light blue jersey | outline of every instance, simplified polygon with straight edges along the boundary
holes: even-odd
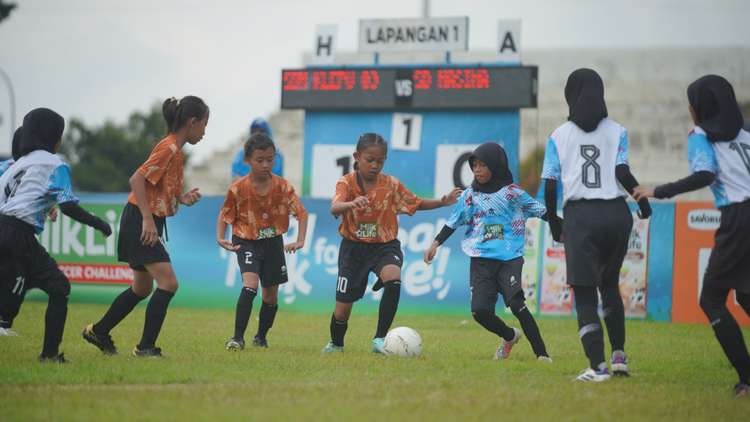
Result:
[[[57,203],[78,202],[77,197],[73,194],[69,167],[58,156],[43,150],[36,150],[22,157],[10,167],[0,178],[0,214],[17,218],[33,226],[37,233],[42,233],[47,214],[52,206]]]
[[[466,224],[465,236],[461,243],[463,251],[470,257],[479,257],[507,261],[523,256],[525,240],[525,219],[533,217],[540,217],[546,213],[546,208],[517,185],[511,184],[493,193],[480,193],[468,187],[460,196],[446,225],[454,230]]]
[[[696,127],[690,134],[688,140],[688,158],[691,173],[706,171],[713,173],[716,177],[710,188],[714,194],[716,207],[720,207],[744,201],[750,199],[750,133],[742,129],[734,140],[727,142],[710,142],[705,133],[700,127]]]

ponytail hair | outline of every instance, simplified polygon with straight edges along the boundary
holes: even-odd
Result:
[[[167,124],[168,132],[176,132],[184,126],[190,118],[195,118],[202,119],[207,117],[209,113],[209,108],[201,98],[194,96],[186,96],[179,100],[174,97],[171,97],[165,100],[162,106],[163,115]]]
[[[387,154],[387,143],[384,138],[380,135],[376,133],[365,133],[360,136],[356,145],[356,151],[360,152],[365,149],[374,146],[381,146]],[[354,171],[358,170],[358,164],[355,160],[353,167]]]

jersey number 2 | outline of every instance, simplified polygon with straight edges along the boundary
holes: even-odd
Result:
[[[580,145],[580,153],[585,161],[582,167],[582,182],[585,187],[593,189],[596,188],[601,188],[601,168],[595,160],[600,156],[600,150],[594,145]]]

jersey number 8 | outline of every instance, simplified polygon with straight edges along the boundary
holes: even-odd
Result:
[[[601,188],[601,168],[595,160],[600,156],[600,150],[594,145],[581,145],[580,150],[581,156],[586,160],[582,166],[582,183],[585,187],[593,189],[597,188]]]

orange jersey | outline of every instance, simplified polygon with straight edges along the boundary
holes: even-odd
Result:
[[[179,198],[182,193],[183,181],[184,157],[174,135],[170,134],[156,145],[146,161],[137,170],[146,180],[146,194],[151,211],[154,215],[162,217],[174,216],[179,205]],[[135,196],[132,191],[128,198],[128,203],[138,206]]]
[[[220,215],[222,221],[231,225],[233,235],[248,240],[254,240],[274,237],[285,233],[289,226],[289,216],[293,215],[298,219],[308,214],[296,193],[293,187],[287,180],[272,174],[271,186],[267,194],[261,195],[256,191],[252,183],[250,174],[232,183],[226,196]]]
[[[352,172],[339,179],[336,185],[336,191],[331,203],[348,202],[360,196],[366,196],[369,202],[368,206],[362,210],[353,209],[345,212],[339,227],[339,232],[344,238],[354,241],[369,243],[384,243],[396,239],[398,232],[397,214],[404,214],[414,215],[422,201],[402,184],[395,177],[382,174],[377,175],[375,187],[365,194],[358,184],[356,172]]]

